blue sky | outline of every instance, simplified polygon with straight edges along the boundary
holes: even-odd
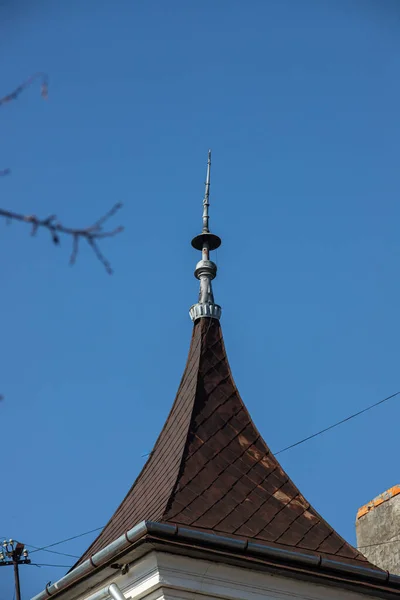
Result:
[[[210,226],[224,241],[216,256],[219,272],[214,288],[216,300],[223,306],[223,330],[233,372],[242,396],[273,452],[400,389],[398,332],[400,292],[399,190],[400,10],[397,0],[283,0],[223,1],[143,0],[118,2],[21,0],[0,4],[1,93],[7,93],[36,70],[46,71],[50,78],[49,102],[41,100],[38,86],[33,86],[15,102],[1,108],[0,167],[12,167],[12,175],[1,180],[2,208],[43,216],[55,213],[65,225],[88,226],[119,200],[125,205],[110,225],[125,225],[124,234],[101,245],[116,271],[110,278],[87,248],[82,248],[75,267],[69,267],[70,239],[53,248],[44,231],[33,240],[24,224],[0,227],[2,342],[0,347],[3,445],[1,534],[39,547],[104,525],[137,475],[160,430],[174,398],[185,363],[192,327],[187,310],[198,296],[193,270],[198,257],[189,242],[201,228],[201,205],[208,147],[213,149]],[[399,400],[394,400],[348,424],[280,456],[283,465],[305,496],[343,536],[355,544],[354,521],[358,507],[398,482],[398,442]],[[64,574],[64,568],[26,567],[20,570],[25,599]],[[90,535],[53,549],[78,556],[92,540]],[[39,563],[72,565],[75,559],[39,552],[31,555]],[[13,589],[11,569],[1,569],[0,590],[9,598]]]

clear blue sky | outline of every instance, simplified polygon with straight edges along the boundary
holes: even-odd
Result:
[[[39,547],[100,526],[107,521],[142,467],[173,401],[185,363],[192,327],[187,311],[198,295],[193,269],[198,257],[189,242],[199,231],[207,149],[213,148],[211,226],[224,240],[217,257],[216,299],[223,307],[223,331],[235,379],[252,416],[273,452],[399,389],[400,219],[399,183],[400,137],[400,7],[397,0],[273,0],[188,2],[183,0],[94,1],[17,1],[0,4],[1,92],[7,92],[35,71],[44,70],[51,76],[49,102],[41,101],[38,86],[30,88],[17,101],[1,109],[0,167],[12,167],[12,176],[1,180],[1,207],[43,216],[55,213],[66,225],[87,226],[117,201],[125,203],[114,224],[124,224],[126,233],[102,245],[116,271],[110,278],[86,248],[74,268],[69,267],[70,239],[53,248],[44,232],[33,240],[23,223],[1,228],[1,391],[7,397],[0,407],[3,453],[1,534]],[[395,400],[280,457],[283,465],[303,493],[338,531],[354,544],[354,521],[357,508],[398,481],[399,400]],[[64,574],[65,568],[21,568],[22,587],[25,600]],[[53,549],[78,556],[93,538],[89,536]],[[41,552],[32,555],[36,562],[72,565],[75,559]],[[12,571],[0,570],[0,596],[12,597]]]

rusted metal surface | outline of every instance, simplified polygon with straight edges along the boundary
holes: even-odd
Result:
[[[214,319],[201,319],[195,324],[186,368],[173,406],[149,459],[127,495],[105,528],[82,557],[80,562],[97,552],[142,520],[156,521],[263,543],[300,552],[311,551],[347,564],[362,564],[373,568],[363,556],[335,532],[304,498],[273,455],[255,427],[234,383],[227,358],[219,322]]]

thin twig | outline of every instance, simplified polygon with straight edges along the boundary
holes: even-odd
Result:
[[[44,219],[40,219],[33,215],[27,216],[3,209],[0,209],[0,216],[5,218],[8,225],[14,220],[25,222],[31,224],[31,235],[35,235],[40,227],[45,228],[49,231],[52,241],[56,246],[60,244],[59,234],[71,235],[73,240],[72,252],[70,258],[70,264],[73,265],[76,261],[79,248],[79,243],[80,239],[85,239],[93,250],[96,256],[109,274],[113,273],[109,262],[101,252],[96,241],[105,237],[111,237],[123,231],[123,226],[110,231],[103,231],[103,224],[122,207],[122,203],[117,203],[113,208],[90,227],[85,229],[76,229],[65,227],[60,223],[56,221],[56,216],[52,215]],[[8,103],[17,99],[21,93],[37,79],[41,79],[41,95],[43,99],[48,99],[48,78],[45,73],[39,72],[33,75],[20,85],[12,92],[0,98],[0,107]],[[12,172],[9,168],[5,168],[0,171],[0,177],[8,175]],[[5,397],[0,393],[0,403]]]
[[[47,99],[48,97],[48,79],[47,74],[40,72],[34,74],[21,84],[12,92],[1,98],[0,99],[0,106],[7,103],[17,99],[20,94],[36,80],[39,79],[41,80],[41,94],[42,98]]]
[[[71,235],[73,240],[70,261],[71,265],[75,264],[79,249],[79,243],[80,239],[86,240],[101,263],[109,274],[112,274],[112,269],[109,262],[102,253],[98,245],[98,240],[116,235],[124,229],[120,227],[110,231],[103,231],[103,225],[121,208],[122,204],[118,203],[111,208],[106,214],[99,219],[91,226],[85,229],[77,229],[65,227],[57,221],[55,215],[51,215],[44,219],[40,219],[34,215],[24,215],[3,209],[0,209],[0,217],[4,217],[8,225],[14,220],[25,222],[31,224],[31,235],[35,235],[39,228],[45,228],[49,231],[52,242],[56,245],[60,245],[60,239],[59,234]],[[41,95],[46,100],[48,96],[48,78],[45,73],[39,72],[30,77],[13,91],[0,99],[0,106],[17,99],[21,93],[35,81],[41,79]],[[7,168],[0,171],[0,177],[10,174],[10,169]]]
[[[37,72],[31,76],[25,81],[21,84],[12,92],[0,98],[0,106],[1,106],[10,102],[17,99],[21,93],[35,81],[40,78],[41,82],[41,94],[42,98],[47,100],[48,96],[48,77],[45,73]],[[0,177],[3,176],[8,175],[12,172],[9,168],[5,168],[2,170],[0,170]]]
[[[98,259],[110,275],[113,272],[110,264],[98,247],[98,240],[108,237],[112,237],[122,232],[124,227],[120,226],[110,231],[104,231],[103,227],[106,222],[121,209],[122,203],[117,203],[103,216],[92,225],[85,229],[81,229],[66,227],[57,221],[55,214],[43,219],[40,219],[34,215],[25,215],[6,210],[0,208],[0,217],[4,217],[9,224],[14,220],[27,223],[31,225],[31,235],[35,235],[40,227],[48,230],[50,234],[52,242],[56,245],[60,245],[60,239],[59,234],[63,234],[72,236],[73,240],[72,250],[70,258],[70,264],[73,265],[76,261],[79,248],[79,241],[82,239],[86,241],[92,249]]]

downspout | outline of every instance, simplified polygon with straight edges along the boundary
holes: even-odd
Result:
[[[86,600],[102,600],[110,596],[114,600],[126,600],[125,596],[122,593],[120,589],[117,584],[113,583],[107,586],[101,590],[89,596]]]

